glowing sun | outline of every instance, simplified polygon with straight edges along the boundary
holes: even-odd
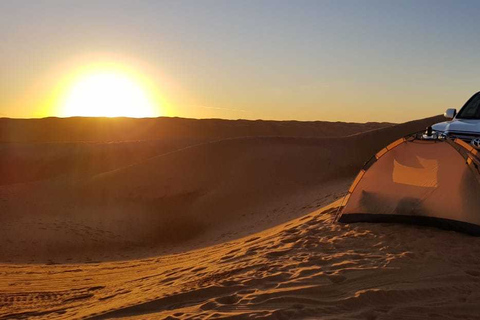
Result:
[[[149,100],[147,95],[139,83],[136,82],[126,74],[111,72],[104,72],[85,75],[72,86],[67,95],[63,107],[63,114],[67,116],[117,117],[119,116],[130,117],[150,117],[155,116],[155,108]]]

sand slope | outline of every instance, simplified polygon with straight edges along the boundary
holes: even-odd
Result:
[[[0,143],[0,185],[5,185],[55,179],[74,180],[127,166],[155,156],[205,142],[204,140],[191,138],[187,139],[168,139],[141,141],[93,142],[37,143]]]
[[[73,179],[124,167],[157,155],[208,142],[238,137],[274,136],[279,137],[333,137],[344,136],[375,129],[391,126],[387,123],[368,123],[364,124],[333,122],[261,121],[207,119],[203,120],[161,117],[148,119],[110,118],[70,118],[62,119],[56,118],[34,119],[0,119],[0,185],[29,182],[50,179]]]
[[[149,259],[95,264],[47,266],[33,265],[0,265],[0,318],[99,319],[126,317],[133,319],[233,319],[300,319],[311,318],[334,319],[344,318],[367,319],[440,319],[477,318],[480,308],[477,302],[480,295],[480,240],[453,232],[420,227],[388,224],[332,224],[335,204],[284,224],[248,237],[185,253]]]
[[[98,174],[94,170],[65,179],[24,184],[6,185],[0,189],[0,206],[4,208],[0,228],[0,241],[10,244],[0,248],[0,261],[15,262],[74,262],[99,261],[153,255],[162,252],[181,251],[182,247],[172,248],[174,244],[182,243],[192,248],[225,241],[295,218],[299,214],[287,207],[291,198],[304,198],[305,203],[316,201],[319,196],[331,199],[344,193],[351,179],[370,156],[390,142],[407,133],[424,128],[435,119],[428,119],[346,137],[329,138],[267,137],[234,138],[200,144],[141,160],[129,165]],[[112,153],[89,164],[94,167],[106,159],[115,163],[118,149],[113,148]],[[143,142],[137,149],[149,151],[150,144]],[[78,164],[89,162],[79,158]]]

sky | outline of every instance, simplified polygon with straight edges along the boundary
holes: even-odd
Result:
[[[480,36],[480,1],[408,0],[401,1],[375,0],[287,0],[148,0],[59,1],[1,0],[0,5],[0,117],[27,118],[53,116],[64,116],[65,102],[78,80],[97,70],[114,70],[124,75],[144,91],[155,110],[148,116],[173,116],[195,118],[349,121],[354,122],[384,121],[400,122],[441,114],[448,108],[460,108],[468,98],[480,89]],[[113,87],[109,94],[121,91]]]

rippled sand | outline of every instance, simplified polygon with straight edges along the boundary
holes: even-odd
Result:
[[[480,296],[480,239],[452,232],[412,226],[381,224],[360,224],[344,225],[331,223],[339,201],[284,224],[248,237],[189,252],[142,260],[76,265],[0,265],[0,304],[0,317],[5,319],[30,317],[47,318],[76,318],[99,319],[125,317],[140,319],[151,318],[187,319],[222,318],[268,318],[279,319],[302,318],[361,318],[365,319],[440,318],[448,319],[477,318],[480,311],[478,300]]]

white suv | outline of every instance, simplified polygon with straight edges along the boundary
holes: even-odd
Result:
[[[438,123],[432,126],[432,129],[440,135],[452,138],[459,138],[470,144],[477,149],[480,149],[480,92],[477,92],[468,100],[458,113],[456,109],[447,109],[444,115],[449,121]]]

